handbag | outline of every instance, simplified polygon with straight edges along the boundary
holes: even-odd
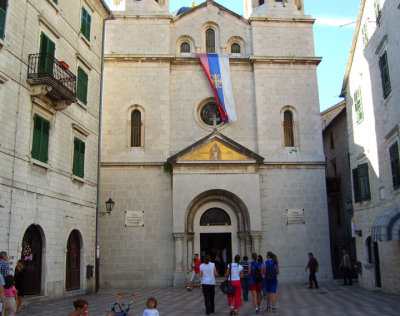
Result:
[[[231,264],[229,276],[227,279],[220,284],[220,288],[223,293],[229,295],[233,295],[235,290],[234,289],[233,285],[230,283],[229,278],[231,281],[231,276],[232,264]]]

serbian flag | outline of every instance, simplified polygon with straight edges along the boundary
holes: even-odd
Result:
[[[236,115],[231,83],[229,61],[229,55],[215,54],[197,54],[200,59],[203,68],[205,72],[215,96],[221,116],[225,123],[229,121],[229,120],[236,121]]]

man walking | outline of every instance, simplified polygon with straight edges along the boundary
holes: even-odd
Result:
[[[318,283],[316,277],[316,272],[318,272],[318,266],[319,266],[318,262],[314,257],[312,252],[309,252],[308,254],[309,260],[307,265],[305,269],[305,271],[310,270],[309,279],[309,285],[310,283],[309,289],[312,289],[313,287],[313,281],[315,286],[316,290],[318,287]]]
[[[194,254],[193,262],[192,263],[192,267],[191,271],[193,271],[192,275],[191,280],[188,287],[186,288],[190,291],[193,289],[195,282],[201,282],[200,273],[200,268],[201,262],[199,258],[198,259],[198,254]]]
[[[339,267],[343,269],[344,279],[344,285],[352,285],[351,270],[351,262],[350,257],[348,253],[346,248],[343,248],[343,255],[341,263]],[[347,282],[348,279],[349,283],[349,284]]]
[[[3,251],[1,252],[0,253],[0,274],[2,274],[3,278],[10,274],[9,271],[9,266],[7,262],[8,259],[7,252]]]
[[[247,301],[248,301],[249,282],[249,273],[248,275],[249,267],[248,257],[243,255],[243,261],[240,262],[240,264],[243,268],[243,278],[241,278],[242,291],[244,300]]]

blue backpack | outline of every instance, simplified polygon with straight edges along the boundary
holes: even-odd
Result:
[[[262,282],[262,276],[261,269],[259,267],[259,263],[257,262],[255,266],[253,263],[251,265],[253,270],[254,267],[254,274],[252,271],[253,277],[254,282],[258,283]]]
[[[275,281],[277,278],[277,266],[276,264],[272,265],[267,261],[266,263],[267,267],[266,279],[271,282],[275,282]]]

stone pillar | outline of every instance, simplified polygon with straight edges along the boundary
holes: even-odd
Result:
[[[193,248],[194,250],[193,242],[194,244],[194,232],[190,232],[186,234],[187,238],[187,263],[188,271],[192,265],[192,262],[194,253]]]
[[[260,240],[262,236],[262,233],[259,231],[254,231],[250,232],[250,233],[252,244],[252,252],[254,252],[258,254],[260,253]]]
[[[238,236],[240,245],[240,255],[242,259],[245,254],[246,256],[246,232],[238,232]]]
[[[173,233],[173,235],[175,243],[175,267],[173,285],[175,287],[182,287],[182,289],[185,285],[185,278],[183,268],[183,240],[185,236],[185,233]]]

